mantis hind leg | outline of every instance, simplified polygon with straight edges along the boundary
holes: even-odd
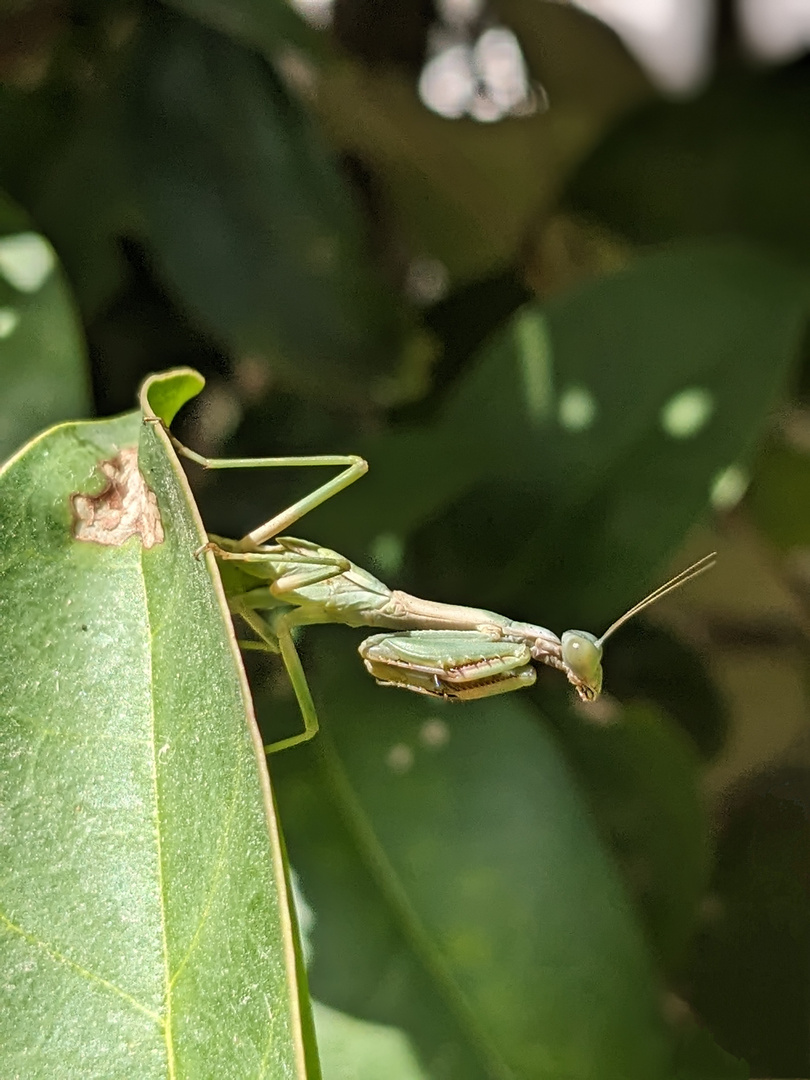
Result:
[[[294,736],[266,745],[265,752],[271,753],[297,745],[314,737],[319,729],[319,723],[315,707],[302,665],[293,641],[290,626],[285,615],[277,617],[272,624],[250,609],[240,609],[238,613],[256,633],[261,640],[258,647],[281,655],[304,722],[304,731]]]
[[[223,459],[205,457],[186,447],[170,434],[173,445],[178,453],[206,469],[293,467],[316,466],[344,466],[341,472],[289,507],[241,538],[235,546],[235,550],[250,552],[280,533],[309,512],[349,486],[367,472],[368,466],[364,459],[355,455],[322,455],[287,457],[245,458]]]

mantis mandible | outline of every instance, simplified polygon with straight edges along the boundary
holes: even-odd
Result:
[[[709,554],[648,595],[619,618],[599,638],[585,631],[568,630],[559,637],[548,628],[512,620],[491,611],[425,600],[391,588],[335,551],[304,540],[278,534],[366,473],[368,466],[364,459],[353,455],[209,460],[170,437],[179,454],[205,468],[340,466],[343,471],[236,542],[212,535],[207,546],[218,559],[231,611],[242,618],[259,638],[241,645],[280,654],[287,670],[304,720],[304,731],[266,749],[275,751],[310,739],[318,730],[317,714],[292,635],[296,627],[320,623],[376,627],[389,631],[365,639],[358,648],[367,669],[378,683],[450,700],[468,700],[507,692],[531,685],[537,677],[532,660],[562,670],[583,701],[594,701],[602,691],[602,654],[605,641],[632,617],[713,566],[716,553]]]

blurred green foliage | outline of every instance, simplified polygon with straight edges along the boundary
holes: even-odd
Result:
[[[24,439],[56,418],[85,415],[90,407],[86,350],[70,290],[58,266],[57,257],[47,239],[33,229],[25,214],[0,194],[0,365],[3,375],[3,404],[0,413],[0,454],[4,458],[16,449]]]
[[[327,1078],[701,1078],[756,1076],[810,1074],[810,1038],[786,1002],[810,999],[805,939],[810,900],[806,877],[794,873],[805,849],[810,765],[802,749],[771,742],[772,719],[788,707],[775,686],[771,709],[743,722],[733,682],[750,646],[784,660],[784,640],[798,641],[797,679],[806,688],[810,453],[806,333],[810,280],[806,57],[770,70],[751,64],[721,19],[712,81],[688,100],[664,100],[612,32],[575,8],[543,1],[491,3],[466,29],[469,41],[496,24],[513,28],[545,109],[488,123],[435,116],[417,97],[418,72],[440,14],[428,2],[385,6],[337,0],[333,28],[316,31],[281,0],[18,0],[0,5],[0,432],[8,452],[47,422],[86,415],[89,380],[99,415],[129,409],[145,373],[188,362],[208,378],[205,397],[179,417],[178,433],[200,452],[225,456],[357,452],[369,458],[370,475],[294,528],[419,595],[482,606],[553,627],[601,630],[656,583],[696,526],[774,567],[788,605],[741,575],[731,590],[759,601],[731,612],[704,581],[656,627],[630,626],[607,647],[605,715],[578,711],[551,672],[529,693],[447,711],[376,688],[362,675],[351,631],[314,628],[300,642],[325,729],[318,744],[281,755],[271,769],[292,863],[310,914],[311,977]],[[316,485],[307,475],[192,474],[207,528],[237,536]],[[299,724],[275,664],[252,657],[249,667],[268,741]],[[44,236],[63,264],[28,291],[3,268],[4,237]],[[702,794],[702,771],[746,745],[746,763],[709,804]],[[791,784],[761,787],[775,757],[789,760]],[[770,926],[774,949],[752,945]]]

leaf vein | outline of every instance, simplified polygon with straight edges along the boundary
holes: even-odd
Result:
[[[160,796],[158,773],[159,764],[156,731],[157,718],[155,713],[153,652],[155,647],[155,637],[151,623],[146,583],[142,573],[142,578],[144,597],[144,608],[149,634],[148,664],[149,668],[148,685],[150,689],[149,702],[151,725],[151,764],[154,798],[156,854],[160,911],[165,993],[165,1012],[164,1035],[167,1057],[167,1073],[170,1080],[174,1080],[176,1075],[172,1034],[172,1010],[169,953],[166,919],[166,902],[161,829]]]
[[[19,926],[0,911],[0,921],[10,931],[19,935],[29,944],[41,950],[54,961],[67,967],[83,977],[102,986],[120,997],[157,1024],[162,1029],[165,1025],[163,1018],[120,987],[89,969],[69,958],[35,935]]]

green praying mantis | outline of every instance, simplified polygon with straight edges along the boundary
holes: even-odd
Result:
[[[716,553],[711,553],[658,588],[620,617],[599,638],[585,631],[568,630],[560,637],[545,627],[515,621],[486,610],[424,600],[385,585],[374,576],[336,552],[313,543],[280,534],[313,509],[352,484],[368,471],[366,460],[353,455],[235,459],[210,459],[197,454],[169,435],[179,454],[207,469],[320,466],[341,467],[340,473],[238,541],[212,536],[203,550],[212,550],[219,564],[230,609],[254,631],[257,639],[241,645],[281,654],[303,717],[304,731],[266,749],[275,751],[306,741],[318,731],[317,713],[293,638],[296,627],[321,623],[376,627],[386,631],[363,640],[358,649],[368,671],[380,684],[454,701],[470,700],[513,691],[533,684],[537,675],[531,662],[546,664],[563,672],[584,702],[596,700],[602,690],[602,654],[605,641],[632,617],[713,566]]]

